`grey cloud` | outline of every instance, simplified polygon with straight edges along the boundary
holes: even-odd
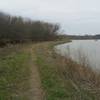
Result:
[[[0,10],[6,12],[7,12],[13,15],[20,15],[26,17],[28,17],[32,19],[45,20],[43,21],[57,22],[61,24],[63,29],[64,29],[66,33],[75,34],[85,34],[90,33],[88,34],[100,33],[100,28],[99,30],[100,22],[100,0],[0,0]]]

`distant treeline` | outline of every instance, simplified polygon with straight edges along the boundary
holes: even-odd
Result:
[[[80,40],[93,39],[100,39],[100,34],[95,34],[97,35],[62,35],[59,37],[64,38],[66,37],[68,39],[73,39]]]
[[[0,45],[4,45],[8,43],[18,43],[30,41],[47,41],[56,39],[59,29],[60,28],[58,24],[54,24],[40,21],[34,21],[26,19],[21,17],[11,16],[7,14],[0,12]]]

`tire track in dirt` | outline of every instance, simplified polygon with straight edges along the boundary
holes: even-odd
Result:
[[[39,73],[38,68],[35,63],[34,63],[36,58],[35,55],[34,49],[33,46],[30,50],[31,58],[30,62],[31,70],[31,77],[30,81],[31,89],[31,95],[30,100],[46,100],[44,98],[44,94],[43,90],[41,86],[41,81]]]

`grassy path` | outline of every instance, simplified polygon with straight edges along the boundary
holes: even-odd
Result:
[[[35,63],[35,57],[36,59],[34,52],[34,44],[32,45],[29,44],[29,46],[27,45],[19,45],[8,47],[7,47],[0,49],[0,100],[44,100],[43,97],[43,92],[41,86],[41,82],[39,74],[38,68]]]
[[[41,81],[39,73],[38,68],[34,62],[35,62],[36,58],[34,52],[35,54],[34,50],[34,46],[30,48],[31,59],[30,59],[31,73],[30,86],[31,84],[31,94],[32,92],[31,96],[31,100],[45,100],[43,98],[44,96],[43,91],[41,85]]]
[[[73,87],[71,88],[70,88],[71,86],[70,85],[67,87],[63,77],[62,78],[62,73],[61,75],[59,67],[62,66],[59,60],[58,62],[56,58],[55,59],[55,54],[53,54],[53,52],[52,48],[53,42],[49,43],[49,42],[45,43],[41,43],[36,45],[35,49],[36,59],[36,63],[39,69],[40,77],[42,82],[42,86],[45,91],[45,94],[46,100],[71,100],[71,97],[72,99],[73,100],[74,100],[74,96],[72,98],[72,96],[73,94],[70,93],[72,89],[74,91]]]
[[[43,42],[45,43],[26,44],[22,46],[22,45],[15,46],[9,47],[2,49],[0,49],[0,100],[100,100],[100,91],[96,91],[84,90],[88,87],[91,89],[93,88],[89,86],[88,86],[87,81],[82,81],[82,78],[77,70],[78,68],[77,63],[76,65],[72,62],[66,62],[66,60],[62,57],[58,55],[54,52],[52,47],[56,44],[58,44],[58,42]],[[75,77],[78,76],[80,77]],[[99,77],[98,80],[100,79]]]

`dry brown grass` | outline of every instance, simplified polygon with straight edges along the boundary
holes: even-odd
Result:
[[[97,92],[97,90],[100,94],[100,74],[95,71],[90,67],[88,62],[84,62],[88,60],[85,60],[85,57],[84,60],[80,62],[82,63],[80,64],[79,64],[68,57],[66,57],[66,58],[57,54],[58,55],[56,55],[58,59],[59,57],[58,62],[59,63],[60,61],[60,65],[61,65],[63,66],[59,66],[59,71],[61,75],[62,73],[62,77],[66,79],[64,80],[69,80],[67,79],[71,80],[73,85],[76,89],[81,88],[88,91],[95,92],[93,91]]]

